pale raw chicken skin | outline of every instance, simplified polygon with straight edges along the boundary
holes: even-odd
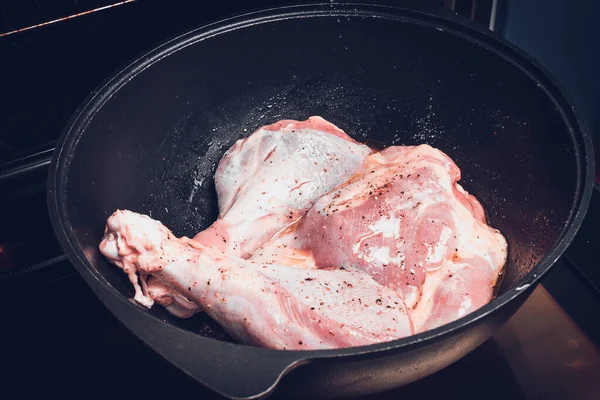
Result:
[[[185,296],[183,296],[175,291],[170,287],[154,276],[150,276],[147,280],[147,296],[153,300],[154,302],[159,304],[172,314],[180,318],[188,318],[201,311],[201,308],[196,304],[191,301]]]
[[[317,201],[299,222],[264,245],[254,258],[266,263],[272,260],[292,259],[296,252],[304,257],[300,264],[307,268],[329,268],[350,267],[361,269],[370,275],[378,282],[397,291],[409,309],[416,331],[424,331],[457,319],[477,309],[491,300],[496,282],[506,261],[507,244],[500,232],[486,225],[483,208],[475,198],[464,191],[457,182],[460,178],[460,170],[446,154],[427,145],[414,146],[394,146],[369,156],[363,168],[349,180]]]
[[[194,236],[197,241],[231,254],[247,258],[279,231],[295,221],[318,199],[353,175],[362,165],[371,152],[370,148],[353,140],[339,128],[320,117],[314,116],[304,121],[283,120],[260,128],[248,137],[238,141],[225,153],[219,164],[214,178],[218,197],[220,218],[206,230]]]
[[[236,339],[243,343],[278,349],[321,349],[357,346],[389,341],[407,336],[414,332],[400,297],[395,291],[377,283],[367,274],[359,270],[334,270],[304,269],[280,265],[267,265],[229,255],[188,238],[177,238],[163,225],[147,216],[128,211],[116,211],[108,220],[105,235],[100,245],[101,252],[112,262],[128,273],[139,273],[157,280],[174,292],[184,295],[207,312]]]

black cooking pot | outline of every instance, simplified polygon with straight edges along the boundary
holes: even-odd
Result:
[[[94,91],[77,111],[62,136],[52,162],[48,187],[49,209],[56,233],[69,259],[108,308],[143,341],[188,374],[219,393],[232,398],[254,398],[269,394],[281,380],[280,394],[356,395],[400,386],[430,374],[454,362],[481,344],[518,309],[538,282],[568,246],[581,223],[591,195],[593,166],[591,138],[576,108],[541,67],[512,46],[455,17],[444,18],[432,13],[373,6],[328,4],[277,9],[234,18],[183,34],[133,61]],[[212,179],[216,164],[227,147],[262,125],[282,119],[305,119],[313,114],[323,116],[360,141],[385,145],[429,143],[450,155],[462,170],[464,186],[482,201],[492,225],[502,231],[509,243],[508,263],[498,297],[480,309],[446,326],[400,340],[369,346],[326,351],[279,351],[234,344],[212,320],[203,313],[189,320],[177,320],[160,307],[146,309],[129,300],[133,290],[122,271],[105,261],[97,250],[107,217],[118,207],[152,215],[179,235],[193,236],[217,217],[216,197]]]

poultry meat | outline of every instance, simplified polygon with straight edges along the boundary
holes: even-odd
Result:
[[[366,345],[408,336],[412,333],[412,327],[402,301],[397,292],[377,283],[362,270],[308,270],[287,266],[265,265],[226,254],[213,247],[208,247],[187,237],[177,238],[163,225],[147,216],[124,210],[118,210],[108,218],[106,234],[100,246],[101,252],[111,261],[126,271],[149,275],[175,291],[184,294],[209,314],[236,339],[243,343],[278,349],[323,349]]]
[[[220,214],[218,221],[192,239],[176,237],[158,221],[130,211],[117,211],[109,218],[100,250],[108,259],[126,272],[135,288],[135,300],[150,308],[155,301],[177,317],[186,318],[204,310],[240,342],[281,349],[313,349],[355,346],[391,340],[431,329],[462,317],[489,302],[506,260],[507,244],[501,233],[487,225],[483,206],[459,185],[460,170],[446,154],[429,146],[393,146],[375,153],[320,117],[312,117],[305,121],[286,120],[261,128],[247,138],[237,142],[224,154],[215,174]]]

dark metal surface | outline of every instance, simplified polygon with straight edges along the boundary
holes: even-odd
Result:
[[[383,390],[429,375],[475,349],[510,317],[568,245],[583,218],[592,188],[591,142],[570,104],[536,64],[484,33],[425,14],[361,7],[345,10],[343,6],[329,5],[314,9],[305,8],[285,18],[264,14],[254,16],[252,24],[237,19],[181,38],[152,52],[104,85],[70,123],[54,161],[49,182],[50,211],[59,239],[75,266],[109,308],[130,329],[175,364],[214,389],[233,398],[267,394],[280,375],[294,365],[311,360],[312,365],[296,370],[295,384],[311,390],[342,394]],[[426,141],[449,152],[462,168],[465,181],[488,208],[493,222],[507,235],[512,252],[502,295],[484,308],[454,323],[408,339],[369,347],[319,352],[280,352],[215,341],[191,332],[159,310],[144,311],[127,300],[130,290],[122,276],[100,258],[96,249],[106,216],[117,207],[153,213],[179,234],[195,231],[210,222],[209,203],[181,204],[189,195],[185,182],[190,173],[208,173],[189,161],[216,156],[236,138],[230,135],[277,116],[259,108],[269,102],[292,119],[317,112],[348,130],[357,138],[365,136],[388,144]],[[187,135],[200,131],[216,133],[195,143]],[[416,42],[398,46],[398,37],[419,38]],[[314,372],[328,374],[328,382],[319,382]],[[210,187],[200,189],[200,198],[210,198]],[[286,68],[280,68],[281,59],[272,54],[283,54]],[[214,155],[210,153],[213,142],[220,142]],[[333,101],[320,96],[324,88]],[[288,103],[276,98],[285,92]],[[420,136],[406,136],[417,128]],[[306,103],[310,97],[314,102],[308,110]],[[156,191],[153,182],[159,182],[161,191]],[[239,59],[246,69],[239,71]]]

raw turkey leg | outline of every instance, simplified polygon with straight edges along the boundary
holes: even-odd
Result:
[[[401,299],[396,292],[375,282],[369,275],[359,270],[315,270],[276,265],[265,265],[226,254],[188,238],[177,238],[163,225],[147,216],[128,211],[117,211],[108,219],[106,232],[100,247],[102,254],[130,275],[138,273],[150,275],[177,293],[185,296],[201,307],[235,338],[243,343],[278,349],[322,349],[365,345],[392,340],[410,335],[413,331]]]

